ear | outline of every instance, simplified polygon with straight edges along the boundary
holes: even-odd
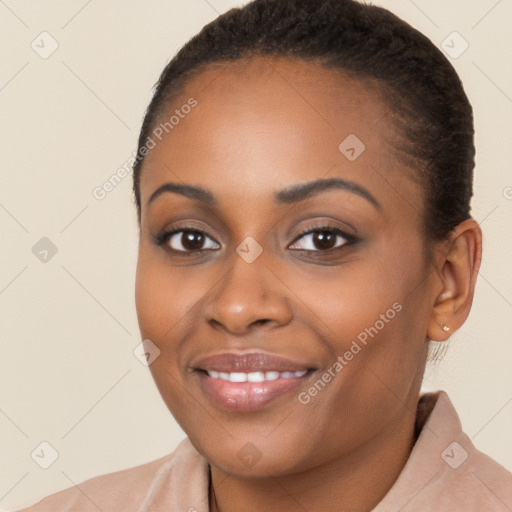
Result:
[[[441,283],[436,285],[432,313],[427,332],[428,339],[439,341],[444,341],[465,322],[469,314],[473,300],[474,290],[482,256],[482,231],[474,219],[469,219],[459,224],[452,232],[449,239],[440,248],[436,257],[436,264]]]

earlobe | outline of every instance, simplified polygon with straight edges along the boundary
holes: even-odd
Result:
[[[439,342],[447,341],[450,336],[451,336],[452,332],[450,327],[446,325],[442,322],[436,323],[435,320],[430,323],[427,334],[427,340]]]
[[[473,299],[476,280],[481,262],[482,244],[482,231],[474,219],[468,219],[460,224],[454,229],[441,254],[438,261],[438,275],[441,281],[437,288],[433,302],[432,315],[427,334],[429,339],[437,341],[444,341],[465,322],[469,314]]]

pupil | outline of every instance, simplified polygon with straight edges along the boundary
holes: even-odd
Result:
[[[197,232],[187,232],[182,235],[182,244],[185,249],[190,250],[195,250],[200,249],[204,241],[204,237],[201,233]]]
[[[319,249],[331,249],[334,245],[336,237],[335,233],[325,231],[321,231],[314,234],[314,239],[313,239],[315,246]]]

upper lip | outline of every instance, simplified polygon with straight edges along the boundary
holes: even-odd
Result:
[[[226,352],[210,356],[200,359],[191,365],[198,370],[224,372],[230,373],[231,372],[255,372],[276,371],[283,372],[288,371],[293,372],[312,369],[311,365],[304,363],[298,362],[271,354],[259,352],[241,353],[230,353]]]

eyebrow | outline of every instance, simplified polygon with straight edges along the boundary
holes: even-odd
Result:
[[[217,205],[217,202],[212,193],[206,189],[198,186],[178,184],[170,182],[166,182],[155,190],[151,195],[147,202],[147,205],[151,204],[156,198],[165,193],[174,193],[203,202],[211,206]]]
[[[280,191],[275,193],[275,199],[277,203],[286,204],[294,203],[316,195],[327,190],[336,189],[341,189],[355,194],[365,199],[373,205],[377,210],[381,210],[381,205],[373,195],[365,188],[357,183],[340,178],[332,178],[328,179],[321,179],[310,182],[290,186]]]
[[[274,201],[278,204],[289,204],[298,202],[328,190],[337,189],[341,189],[357,195],[365,199],[374,206],[377,210],[381,210],[381,205],[377,200],[368,190],[357,183],[340,178],[331,178],[329,179],[321,179],[310,182],[293,185],[279,191],[274,194]],[[210,206],[216,206],[218,203],[211,191],[202,187],[193,185],[187,185],[170,182],[166,182],[155,190],[147,201],[147,205],[151,204],[156,198],[165,193],[173,193],[181,195],[185,197],[203,202]]]

